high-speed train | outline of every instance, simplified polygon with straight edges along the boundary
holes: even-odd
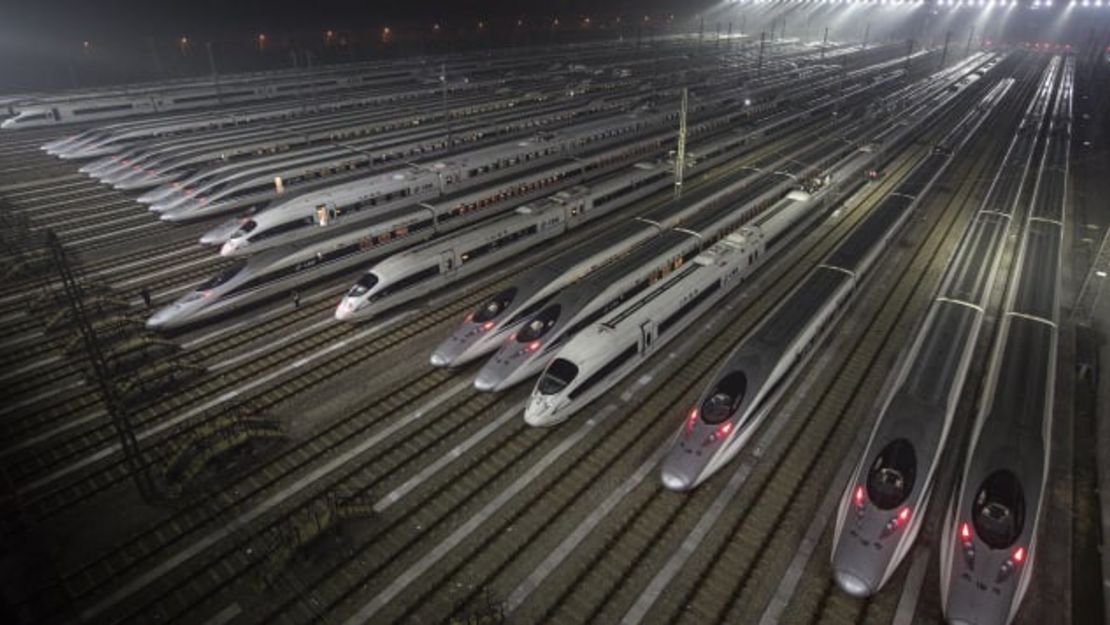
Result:
[[[400,105],[413,100],[430,100],[442,94],[443,86],[391,89],[370,89],[368,94],[354,93],[340,97],[332,96],[298,99],[296,103],[284,102],[236,107],[232,108],[123,122],[93,128],[43,145],[42,150],[64,159],[92,158],[118,154],[131,146],[158,139],[181,138],[213,131],[229,131],[250,126],[274,127],[281,121],[321,116],[349,114],[365,109],[391,105]],[[446,87],[449,93],[464,93],[486,89],[493,86],[487,82],[472,82],[452,81]]]
[[[343,230],[373,218],[390,207],[430,201],[448,193],[473,187],[486,181],[511,180],[511,175],[527,168],[537,168],[555,160],[578,156],[594,164],[597,158],[581,154],[583,150],[595,150],[626,141],[656,127],[661,123],[656,117],[631,113],[585,122],[553,132],[535,135],[527,139],[493,145],[440,161],[370,176],[279,202],[254,215],[232,234],[223,251],[229,255],[249,253],[281,242],[294,240],[326,228],[331,231]],[[620,158],[644,156],[651,146],[632,145],[614,154]],[[462,215],[471,210],[467,205],[460,205],[454,215]],[[214,243],[221,242],[213,237],[207,238]],[[570,163],[568,169],[579,169]],[[531,185],[527,178],[522,184]]]
[[[530,316],[521,320],[519,327],[505,339],[500,348],[478,373],[474,385],[479,390],[500,391],[532,376],[548,363],[557,349],[573,335],[685,262],[723,236],[741,226],[754,216],[772,207],[802,181],[815,189],[825,182],[821,173],[827,165],[856,150],[851,144],[843,142],[838,133],[857,136],[863,129],[859,123],[842,121],[836,131],[828,127],[815,131],[827,137],[815,143],[809,135],[798,138],[791,153],[768,155],[775,163],[753,180],[748,176],[726,188],[730,194],[719,192],[708,202],[701,202],[704,206],[674,229],[668,231],[628,252],[626,256],[566,287]]]
[[[461,218],[453,220],[437,218],[437,210],[407,202],[405,206],[385,211],[373,219],[344,230],[342,234],[311,238],[265,250],[236,265],[232,271],[222,273],[172,304],[158,311],[148,321],[148,327],[170,329],[201,321],[248,304],[260,301],[277,293],[318,280],[322,276],[379,258],[390,252],[407,247],[441,233],[461,227],[471,222]],[[487,198],[473,200],[482,204],[511,200],[500,187],[485,190]],[[454,209],[454,204],[447,204],[442,207],[449,211]],[[627,186],[614,192],[626,192]]]
[[[1055,68],[1049,68],[1042,87],[1032,101],[982,204],[950,262],[936,296],[918,332],[894,373],[891,388],[881,401],[878,416],[866,448],[847,486],[839,507],[833,539],[832,566],[837,585],[853,596],[868,596],[880,590],[909,551],[926,516],[942,456],[1005,245],[1011,218],[1022,193],[1051,93]],[[897,532],[887,525],[902,509],[910,511]],[[998,88],[1009,89],[1013,80],[1005,79]]]
[[[483,149],[438,163],[431,167],[415,166],[360,179],[356,183],[308,193],[239,221],[222,242],[221,254],[227,256],[244,255],[309,236],[340,232],[377,218],[391,209],[420,203],[434,212],[437,222],[461,219],[467,221],[508,208],[503,201],[572,180],[588,173],[597,173],[653,151],[636,145],[575,157],[559,155],[560,145],[552,145],[539,136],[515,143],[508,157],[499,149]],[[540,165],[523,174],[501,175],[499,170],[517,170],[529,159]],[[218,243],[228,222],[204,235],[202,242]],[[305,195],[317,202],[312,212],[302,215]],[[487,193],[490,182],[497,187],[499,193]],[[521,152],[535,156],[521,160]],[[500,168],[489,166],[500,162],[507,163]],[[483,184],[488,185],[476,191],[469,190]],[[554,161],[550,168],[541,166]]]
[[[599,181],[577,186],[534,203],[522,206],[508,216],[487,221],[447,238],[419,246],[378,263],[359,279],[338,305],[335,316],[340,321],[364,319],[434,291],[494,264],[630,204],[669,185],[673,176],[670,167],[661,162],[641,162]]]
[[[524,421],[532,426],[552,426],[562,422],[615,384],[702,315],[748,275],[755,260],[761,256],[764,242],[759,232],[753,229],[744,228],[711,246],[672,276],[642,295],[624,304],[596,323],[584,328],[559,349],[544,370],[525,407]]]
[[[236,280],[219,280],[198,290],[204,297],[188,295],[179,302],[160,311],[150,321],[150,326],[170,328],[192,323],[310,282],[329,272],[341,270],[357,263],[366,263],[380,256],[422,240],[432,235],[434,222],[427,211],[418,207],[411,206],[382,215],[371,223],[351,229],[342,235],[283,246],[275,250],[285,250],[286,254],[259,254],[264,257],[242,265],[242,273],[236,272]],[[305,258],[307,249],[312,249],[311,257]]]
[[[344,205],[359,205],[370,190],[383,187],[390,193],[401,193],[412,201],[442,193],[449,187],[470,185],[475,178],[487,178],[507,174],[510,169],[552,158],[563,152],[574,151],[593,143],[612,143],[636,133],[644,133],[670,122],[674,116],[671,112],[646,114],[629,114],[612,122],[601,120],[566,129],[544,139],[543,149],[538,152],[535,146],[527,142],[497,145],[468,154],[456,173],[450,172],[453,162],[439,163],[422,166],[422,173],[413,173],[411,179],[377,180],[372,186],[356,181],[272,206],[250,221],[252,230],[241,237],[248,246],[239,245],[234,249],[248,251],[250,241],[272,237],[271,229],[281,229],[283,240],[291,240],[307,230],[293,231],[308,226],[322,205],[326,211],[336,213],[335,225],[363,219],[364,212],[347,209]],[[733,89],[707,98],[691,106],[695,119],[712,115],[718,110],[717,116],[695,123],[690,134],[695,136],[724,127],[729,123],[750,115],[750,107],[759,104],[759,98],[769,97],[760,92]],[[163,218],[171,219],[185,215],[207,214],[212,210],[210,198],[208,207],[195,208],[177,204]],[[272,180],[259,180],[254,184],[260,189],[273,189]],[[741,99],[737,94],[740,90],[746,93]],[[222,226],[218,232],[223,233],[228,230]],[[198,202],[185,202],[194,205]]]
[[[387,254],[439,235],[465,227],[474,222],[469,216],[461,215],[453,219],[443,218],[457,207],[453,201],[433,206],[409,204],[382,211],[377,217],[335,234],[331,232],[265,250],[251,257],[242,267],[244,280],[253,280],[250,289],[236,287],[240,284],[217,280],[202,291],[207,295],[202,299],[188,295],[155,315],[148,324],[152,327],[171,328],[189,324],[257,301],[359,263],[368,263]],[[499,186],[468,194],[466,202],[488,206],[503,205],[507,208],[552,190],[546,183],[511,193]],[[644,179],[637,175],[620,178],[612,193],[634,193]],[[597,172],[601,173],[620,162],[609,162]]]
[[[747,176],[721,190],[686,193],[682,202],[663,205],[621,226],[603,240],[594,241],[555,257],[523,274],[513,285],[495,294],[469,314],[457,330],[436,348],[430,358],[431,364],[441,367],[459,366],[499,349],[509,335],[564,287],[577,281],[665,230],[682,224],[703,209],[718,206],[738,192],[751,191],[755,196],[769,188],[755,185],[763,177],[759,170],[789,169],[798,165],[787,159],[777,163],[779,156],[773,154]],[[690,146],[686,164],[692,174],[735,156],[737,152],[758,138],[773,138],[788,130],[803,129],[821,113],[840,103],[846,104],[869,92],[865,87],[846,91],[843,95],[801,111],[768,114],[724,135]],[[916,99],[922,92],[912,85],[905,89],[907,98]],[[982,57],[966,61],[968,69],[982,64]]]
[[[661,464],[661,481],[667,490],[688,491],[709,478],[735,457],[787,387],[786,380],[794,375],[812,352],[813,345],[832,327],[858,284],[892,240],[918,204],[918,199],[927,192],[952,161],[953,151],[963,146],[995,107],[994,91],[985,95],[984,106],[975,106],[944,136],[934,153],[918,163],[898,186],[880,202],[824,260],[735,348],[711,379],[688,414],[683,415],[682,433]],[[947,107],[933,107],[927,118],[935,119],[936,112]]]
[[[951,623],[974,623],[978,625],[1007,625],[1013,620],[1030,585],[1038,552],[1038,533],[1043,517],[1048,487],[1062,287],[1061,282],[1066,211],[1075,58],[1067,58],[1031,207],[1027,214],[990,359],[968,453],[943,522],[940,550],[941,602],[945,617]]]
[[[414,133],[422,126],[442,120],[442,107],[429,103],[413,107],[408,114],[401,116],[375,109],[358,114],[344,113],[309,117],[277,127],[252,127],[207,134],[201,139],[176,137],[172,140],[139,146],[84,166],[81,171],[120,190],[146,189],[184,179],[210,167],[257,159],[272,154],[296,152],[303,155],[312,148],[350,146],[366,141],[370,136],[381,140],[386,132],[395,134]],[[472,98],[453,109],[452,116],[480,115],[539,101],[543,96],[533,92],[521,95]],[[163,187],[166,196],[180,188],[170,185]]]
[[[64,101],[47,102],[40,105],[29,105],[21,109],[15,117],[5,120],[0,126],[4,129],[20,129],[134,116],[169,111],[180,111],[222,105],[292,98],[306,90],[316,94],[342,91],[362,87],[385,86],[411,80],[410,72],[406,70],[395,71],[391,73],[354,69],[344,73],[334,71],[314,72],[298,76],[237,79],[233,77],[223,77],[217,82],[179,87],[168,86],[143,92]]]
[[[789,194],[768,211],[767,218],[759,220],[764,226],[746,226],[715,243],[670,277],[617,308],[598,322],[583,329],[558,350],[543,372],[526,405],[524,419],[531,426],[551,426],[562,422],[610,388],[716,304],[764,262],[768,243],[804,215],[811,203],[809,194],[798,191]]]
[[[158,311],[148,322],[149,327],[169,329],[197,322],[248,304],[266,299],[276,293],[318,280],[321,276],[363,263],[429,238],[437,233],[465,225],[465,219],[440,220],[433,209],[408,202],[402,207],[386,211],[344,230],[338,235],[327,234],[265,250],[236,266],[234,274],[222,274],[170,305]],[[633,143],[618,149],[625,154],[624,158],[638,158],[644,156],[645,144]],[[493,195],[476,201],[482,204],[506,200],[507,193],[498,187],[490,191]],[[598,161],[598,167],[617,165],[619,160],[607,157]],[[454,210],[455,205],[446,205],[447,210]]]
[[[448,148],[445,135],[438,128],[421,131],[416,141],[399,144],[387,137],[371,139],[346,146],[317,148],[268,158],[274,163],[227,165],[183,185],[172,194],[159,200],[150,206],[151,210],[161,213],[163,221],[182,221],[235,210],[262,207],[279,194],[276,181],[279,177],[285,190],[312,183],[323,177],[365,169],[428,152],[437,152]],[[534,116],[525,111],[511,113],[503,122],[464,128],[454,135],[456,144],[466,144],[501,135],[513,136],[550,126],[554,127],[573,122],[578,115],[593,116],[596,110],[590,105],[582,107],[557,107],[547,114],[537,111]],[[604,112],[612,109],[601,104],[596,111]],[[267,229],[264,222],[260,226],[259,235]],[[209,179],[202,183],[198,181],[206,175]],[[362,177],[352,183],[366,182]],[[444,176],[450,176],[453,172],[445,171]]]

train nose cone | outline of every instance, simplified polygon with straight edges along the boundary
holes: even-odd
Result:
[[[693,486],[693,482],[687,475],[680,473],[668,470],[664,468],[661,474],[661,479],[664,486],[669,490],[682,492],[690,490]]]
[[[136,201],[145,204],[153,204],[165,194],[161,188],[156,188],[156,189],[143,193],[136,198]]]
[[[500,380],[495,376],[483,369],[483,370],[479,372],[474,381],[474,386],[477,390],[485,392],[491,392],[496,390]]]
[[[868,584],[858,577],[850,573],[843,571],[836,571],[834,577],[836,584],[846,593],[854,597],[863,598],[870,596],[873,592]]]
[[[433,353],[430,357],[430,365],[437,367],[445,367],[449,366],[451,361],[448,356],[437,351]]]
[[[157,330],[165,328],[171,319],[173,312],[171,308],[167,307],[158,310],[146,321],[145,326],[151,330]]]
[[[340,303],[335,310],[334,317],[337,321],[350,321],[353,317],[356,306],[344,298]]]
[[[533,427],[549,427],[559,423],[563,420],[557,417],[556,412],[548,400],[541,396],[533,396],[529,401],[525,409],[524,416],[525,423]]]

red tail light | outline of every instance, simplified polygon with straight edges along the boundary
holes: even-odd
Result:
[[[904,524],[909,520],[910,516],[910,509],[907,507],[903,507],[900,511],[898,515],[898,519],[900,524]]]
[[[690,411],[686,421],[685,429],[687,434],[691,433],[698,419],[699,413],[697,408],[695,405]]]
[[[960,525],[960,537],[962,541],[966,543],[971,541],[971,533],[969,523],[965,522]]]
[[[856,488],[854,495],[854,501],[857,506],[863,506],[865,499],[865,488],[861,485]]]
[[[718,428],[718,434],[720,438],[724,438],[726,436],[731,432],[732,428],[732,422],[727,421]]]
[[[1024,547],[1018,547],[1013,553],[1011,558],[1015,563],[1019,564],[1023,562],[1025,558],[1026,553]]]
[[[527,345],[527,350],[530,352],[534,352],[539,349],[541,345],[540,341],[536,340],[538,341],[533,341]]]

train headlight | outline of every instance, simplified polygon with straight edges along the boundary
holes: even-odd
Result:
[[[892,534],[905,526],[909,522],[911,515],[910,507],[904,506],[899,511],[894,517],[889,520],[881,534],[880,538],[884,538]]]
[[[1026,554],[1024,547],[1017,547],[1008,559],[1000,565],[998,574],[996,578],[996,583],[1001,583],[1007,580],[1014,570],[1024,562]]]
[[[685,432],[688,436],[692,432],[695,425],[698,419],[699,413],[697,408],[695,405],[690,411],[688,416],[686,420],[685,428]]]
[[[969,523],[965,521],[960,525],[959,532],[959,539],[961,543],[963,553],[966,564],[970,570],[974,570],[975,550],[973,542],[971,529]]]

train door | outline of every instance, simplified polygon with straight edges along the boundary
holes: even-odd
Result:
[[[441,252],[441,263],[443,273],[453,271],[455,267],[455,259],[453,249],[448,251]]]
[[[655,329],[653,321],[649,320],[641,324],[642,353],[647,353],[652,347],[654,340]]]
[[[56,121],[62,121],[60,111],[56,108],[52,108],[51,111],[52,116],[55,122]]]
[[[326,204],[320,204],[315,207],[315,221],[318,226],[326,226],[330,224],[337,215],[335,209],[329,206]]]

